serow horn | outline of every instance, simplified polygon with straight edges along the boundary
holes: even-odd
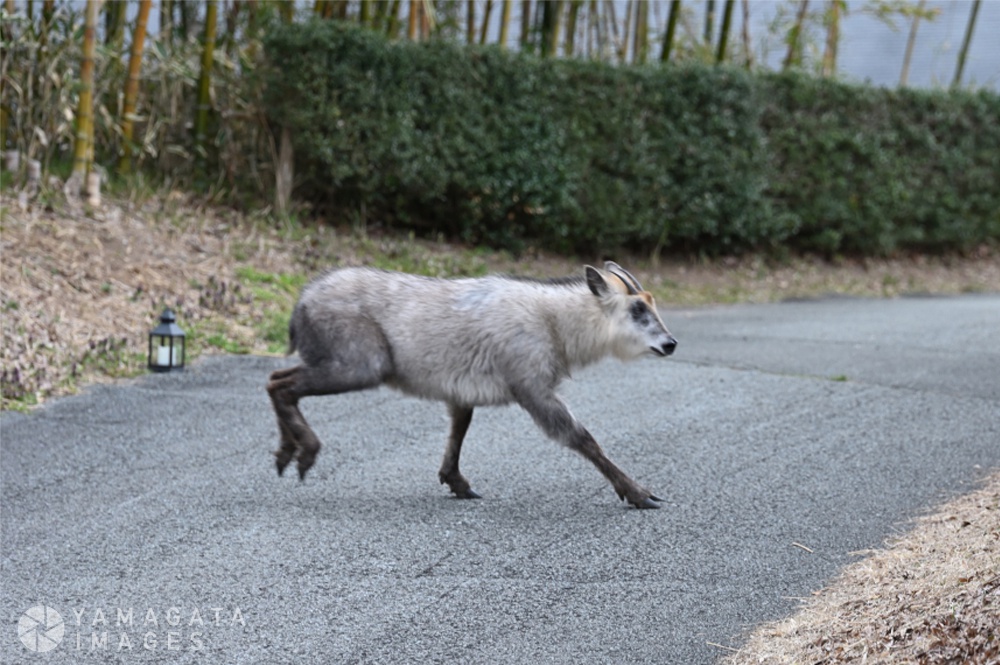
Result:
[[[606,270],[620,279],[626,285],[629,295],[636,295],[644,290],[635,277],[630,273],[613,261],[608,261],[604,264]]]

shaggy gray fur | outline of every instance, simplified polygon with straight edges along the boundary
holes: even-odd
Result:
[[[277,415],[282,445],[276,453],[278,474],[296,457],[301,479],[314,462],[320,443],[297,407],[299,398],[373,388],[385,384],[412,395],[447,403],[452,419],[452,429],[439,476],[459,498],[479,498],[458,470],[459,453],[475,407],[515,402],[525,408],[545,434],[583,454],[604,473],[620,497],[639,507],[656,507],[655,498],[616,467],[556,394],[557,385],[576,367],[587,365],[609,355],[628,360],[650,352],[663,357],[673,352],[676,343],[656,311],[653,299],[626,270],[609,261],[603,271],[587,266],[584,279],[566,279],[547,282],[495,276],[475,279],[437,279],[365,268],[333,270],[305,287],[290,322],[291,350],[297,350],[303,364],[273,373],[268,388]]]

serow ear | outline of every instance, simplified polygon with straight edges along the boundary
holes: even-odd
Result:
[[[598,270],[588,265],[585,269],[587,283],[590,290],[595,296],[602,297],[609,293],[610,288]]]

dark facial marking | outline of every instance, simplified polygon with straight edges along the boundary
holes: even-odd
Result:
[[[650,312],[648,307],[642,300],[636,300],[630,305],[629,310],[632,319],[637,323],[643,326],[649,323],[650,317]]]

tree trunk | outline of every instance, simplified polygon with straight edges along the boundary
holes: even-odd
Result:
[[[640,0],[636,5],[635,28],[633,32],[633,62],[636,64],[645,64],[648,53],[648,13],[649,3]]]
[[[607,52],[612,56],[622,58],[622,42],[619,38],[618,27],[615,10],[615,0],[605,0],[603,16],[604,23],[605,43],[607,46]]]
[[[750,16],[749,0],[742,0],[743,19],[742,32],[742,37],[745,59],[745,66],[748,71],[753,67],[753,53],[749,30]]]
[[[277,213],[282,216],[287,214],[292,191],[294,162],[293,155],[293,148],[290,131],[287,127],[282,127],[280,139],[280,145],[275,174],[275,208]]]
[[[716,65],[721,63],[725,60],[727,46],[731,23],[733,8],[735,4],[735,0],[726,0],[716,56]]]
[[[623,31],[621,40],[618,45],[618,57],[620,63],[625,63],[628,55],[628,48],[630,37],[632,34],[633,22],[632,24],[633,7],[635,0],[627,0],[625,8],[625,19],[623,27]],[[612,12],[612,22],[615,23],[614,15]],[[613,7],[613,4],[609,4],[609,7]]]
[[[151,0],[140,0],[139,10],[133,35],[126,84],[124,94],[122,117],[122,153],[119,164],[119,173],[128,174],[131,170],[131,156],[133,140],[133,124],[139,85],[139,74],[141,67],[143,47],[146,34],[146,27],[151,5]]]
[[[795,23],[789,32],[788,41],[788,50],[783,65],[782,70],[787,71],[795,64],[799,63],[801,59],[799,52],[799,44],[802,28],[803,30],[808,4],[808,0],[801,0],[797,17]]]
[[[661,62],[668,62],[675,38],[676,28],[681,10],[681,0],[672,0],[669,13],[661,55]]]
[[[981,0],[974,0],[971,11],[970,16],[962,46],[959,55],[954,79],[951,86],[954,90],[959,87],[962,77],[968,50],[975,27],[976,20]]]
[[[124,40],[125,17],[127,6],[126,2],[108,2],[105,6],[105,45],[111,47],[117,53]]]
[[[475,3],[475,0],[467,0],[466,5],[466,42],[471,45],[475,43],[476,37]]]
[[[486,0],[486,1],[479,39],[481,45],[486,44],[488,29],[493,6],[493,0]]]
[[[236,39],[237,27],[239,23],[239,16],[243,8],[248,6],[247,3],[242,3],[237,0],[233,0],[226,12],[224,43],[224,51],[232,60],[236,43]]]
[[[91,167],[91,162],[93,135],[93,95],[94,61],[96,34],[96,27],[100,0],[87,0],[85,8],[85,21],[83,43],[83,51],[80,76],[80,91],[76,117],[76,135],[74,147],[74,163],[72,173],[67,185],[72,194],[78,194],[82,191],[86,182],[86,177]]]
[[[561,12],[562,14],[562,0],[549,0],[542,5],[541,38],[541,53],[543,57],[550,57],[556,55],[559,35]]]
[[[568,57],[573,57],[575,54],[576,44],[575,40],[578,28],[578,20],[579,12],[583,4],[583,0],[571,0],[567,21],[566,38],[564,46],[564,54]]]
[[[216,33],[217,11],[217,0],[207,0],[207,8],[205,22],[205,27],[198,92],[194,132],[195,136],[195,151],[202,160],[207,154],[208,123],[211,106],[211,75],[214,59],[214,49]]]
[[[601,18],[599,12],[600,3],[595,0],[590,0],[590,4],[587,8],[587,58],[593,58],[595,53],[599,56],[604,49],[604,40],[601,39]]]
[[[409,7],[408,21],[407,36],[410,41],[418,41],[418,24],[419,20],[418,13],[419,12],[418,5],[421,0],[410,0]]]
[[[175,4],[179,7],[180,15],[180,22],[181,42],[185,41],[190,36],[191,25],[197,17],[197,6],[183,0],[178,0]]]
[[[530,42],[531,24],[531,0],[522,0],[521,7],[521,24],[520,47],[522,51],[526,49]]]
[[[706,9],[704,29],[703,39],[706,46],[711,44],[714,30],[715,0],[706,0]]]
[[[846,11],[846,0],[830,0],[828,10],[826,15],[827,31],[827,38],[823,58],[822,69],[821,73],[823,77],[830,77],[835,75],[836,71],[836,63],[839,39],[839,28],[841,13]]]
[[[399,18],[401,5],[401,0],[393,0],[388,12],[386,19],[386,27],[385,31],[387,36],[393,39],[396,39],[399,28],[400,22]]]
[[[419,0],[420,36],[421,41],[429,38],[434,25],[434,14],[433,5],[430,0]]]
[[[512,0],[501,0],[502,4],[500,28],[498,43],[501,49],[507,49],[507,44],[510,18],[511,16]]]
[[[908,75],[911,59],[919,22],[926,5],[926,0],[920,0],[917,10],[913,17],[906,47],[899,85],[903,87],[907,85]]]

